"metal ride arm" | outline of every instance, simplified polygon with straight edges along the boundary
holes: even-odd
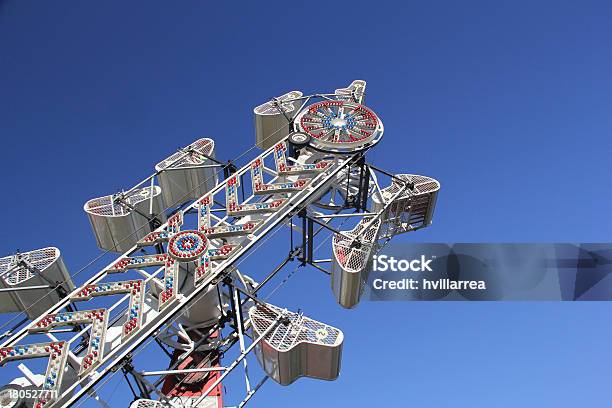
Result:
[[[110,347],[110,351],[106,353],[100,364],[106,366],[99,370],[99,375],[90,381],[85,376],[78,382],[69,387],[65,393],[72,391],[80,384],[81,388],[69,399],[62,404],[68,405],[75,401],[85,393],[105,374],[128,354],[162,326],[188,303],[202,292],[207,290],[211,287],[211,283],[216,281],[231,264],[237,260],[269,232],[279,224],[288,216],[301,208],[318,193],[318,189],[312,188],[297,192],[287,199],[280,209],[269,215],[257,234],[256,238],[245,243],[231,258],[221,262],[213,268],[212,273],[191,293],[185,296],[183,300],[174,304],[156,316],[142,324],[142,328],[131,336],[133,340],[122,343],[116,347]],[[71,303],[74,298],[85,288],[98,283],[105,277],[117,262],[114,262],[83,285],[53,308],[49,309],[44,316],[54,314]],[[350,163],[352,156],[344,158],[339,158],[327,169],[312,180],[313,185],[323,186],[335,177],[340,170]],[[1,349],[9,349],[18,341],[25,337],[29,329],[35,326],[42,319],[38,319],[2,344]],[[211,197],[227,188],[227,180],[219,185],[204,197]],[[245,174],[259,158],[254,160],[240,170],[237,175]],[[155,231],[160,232],[168,228],[167,222]],[[259,157],[264,157],[272,153],[275,149],[271,148]],[[134,247],[118,260],[129,256],[136,248]],[[197,205],[197,201],[182,212],[183,214]]]
[[[57,379],[44,384],[46,392],[37,402],[37,407],[69,406],[87,394],[108,374],[122,366],[147,339],[156,337],[204,303],[214,300],[213,312],[204,325],[211,329],[200,340],[194,341],[168,370],[158,370],[140,375],[169,375],[208,372],[198,368],[177,369],[178,365],[234,317],[233,332],[215,346],[218,350],[239,343],[241,355],[225,368],[207,370],[223,372],[195,401],[199,403],[254,349],[267,375],[282,383],[289,383],[302,375],[333,379],[339,369],[339,360],[330,367],[288,367],[287,362],[297,360],[290,354],[307,349],[314,354],[327,347],[341,347],[341,331],[336,343],[329,343],[328,331],[338,330],[325,325],[315,333],[300,328],[303,320],[318,323],[292,313],[290,326],[304,337],[296,337],[291,344],[275,343],[274,337],[279,333],[278,321],[264,330],[259,325],[257,340],[246,346],[246,336],[256,332],[250,318],[242,321],[242,307],[253,303],[258,311],[275,309],[256,298],[256,293],[275,276],[294,256],[318,269],[325,271],[314,257],[314,238],[326,228],[334,234],[332,266],[332,286],[340,304],[352,308],[359,300],[368,271],[368,259],[376,250],[378,240],[429,225],[439,185],[418,192],[411,175],[393,176],[391,186],[381,189],[373,172],[380,170],[365,164],[364,153],[381,139],[383,130],[381,120],[361,103],[364,97],[365,81],[355,81],[347,88],[339,89],[333,94],[302,96],[301,92],[292,92],[254,109],[262,116],[258,125],[258,144],[271,145],[263,153],[201,195],[192,195],[194,201],[168,218],[166,222],[140,239],[123,254],[0,346],[0,365],[11,360],[41,355],[40,344],[22,340],[41,333],[50,339],[60,365],[53,368]],[[303,217],[302,248],[293,246],[293,233],[288,258],[258,285],[242,290],[232,284],[222,297],[219,285],[236,273],[235,267],[245,255],[249,255],[283,224],[289,222],[292,232],[295,227],[292,218]],[[156,169],[158,173],[180,160],[186,172],[220,165],[212,156],[212,146],[206,155],[195,155],[195,162],[182,160],[191,150],[181,151],[167,163],[163,162]],[[123,298],[106,308],[71,313],[74,302],[124,293]],[[67,341],[56,340],[54,328],[60,324],[82,324],[86,327]],[[240,406],[244,405],[261,386],[267,377],[251,388],[244,359],[246,395]],[[283,375],[271,372],[261,361],[276,357]],[[67,365],[78,369],[72,381],[60,381]],[[362,220],[350,231],[339,230],[343,223],[358,218]],[[128,276],[133,269],[138,275],[125,280],[105,280],[114,275]],[[145,382],[144,388],[168,399],[156,389],[158,381],[154,384]],[[165,180],[166,188],[181,179],[169,173]],[[280,119],[288,123],[272,131],[270,123]],[[156,248],[156,253],[135,256],[135,252]],[[324,100],[306,108],[307,103],[316,96]],[[231,299],[231,310],[223,306],[224,298]],[[317,205],[333,212],[326,214],[317,209]],[[361,212],[349,215],[342,211],[352,210]],[[85,337],[89,342],[89,348],[83,349]],[[335,221],[343,221],[338,227],[331,226]],[[127,311],[120,305],[129,301]],[[215,164],[202,164],[205,159]]]

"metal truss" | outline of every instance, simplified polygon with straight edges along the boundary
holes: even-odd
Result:
[[[237,406],[244,407],[269,378],[269,372],[253,382],[248,358],[281,325],[291,325],[303,318],[284,309],[275,309],[273,324],[257,334],[247,311],[254,306],[272,310],[262,297],[262,292],[291,264],[296,268],[266,295],[271,296],[299,268],[309,266],[332,277],[341,273],[356,281],[353,286],[334,289],[339,304],[350,308],[359,300],[367,274],[367,259],[396,234],[429,226],[439,184],[419,191],[417,187],[432,179],[409,175],[396,176],[366,162],[365,153],[382,138],[382,123],[377,120],[378,131],[363,145],[295,150],[289,134],[239,169],[233,162],[223,163],[206,154],[213,163],[204,166],[224,168],[224,179],[203,195],[171,213],[165,222],[154,214],[152,200],[146,217],[151,231],[123,254],[59,301],[38,318],[10,336],[0,347],[0,364],[23,357],[38,356],[31,347],[53,348],[50,361],[65,361],[59,369],[50,362],[43,388],[47,393],[37,401],[39,407],[69,406],[88,396],[95,396],[115,373],[122,373],[137,399],[134,407],[161,406],[202,406],[212,394],[219,392],[220,384],[240,366],[244,379],[244,394]],[[309,130],[294,123],[312,100],[363,102],[365,85],[361,80],[333,93],[272,99],[269,103],[281,112],[288,124],[288,132]],[[289,243],[286,256],[269,273],[254,280],[239,271],[238,266],[284,226],[289,226]],[[215,373],[204,391],[189,399],[168,396],[166,380],[172,377],[174,389],[188,383],[190,376]],[[138,358],[153,340],[172,361],[168,366],[137,370]],[[122,197],[149,183],[152,190],[155,177],[173,162],[116,198],[123,204]],[[332,236],[332,258],[317,258],[319,249]],[[196,321],[192,316],[203,303],[210,314]],[[172,159],[179,162],[194,152],[187,148]],[[93,298],[105,304],[92,310],[85,307]],[[288,113],[284,108],[285,104],[299,102],[299,107]],[[77,327],[73,332],[61,328],[65,325]],[[387,179],[389,186],[381,187],[381,179]],[[140,211],[128,203],[124,203],[129,210]],[[46,343],[33,343],[31,339],[41,339]],[[109,297],[118,295],[121,299],[109,301]],[[73,307],[81,302],[78,314]]]

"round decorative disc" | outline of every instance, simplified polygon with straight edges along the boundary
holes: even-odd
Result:
[[[364,105],[348,101],[330,101],[318,102],[310,106],[301,113],[298,122],[303,132],[311,136],[318,144],[331,147],[347,148],[360,146],[366,144],[376,137],[379,130],[380,122],[376,114]]]
[[[168,247],[168,252],[171,257],[179,261],[184,262],[192,261],[202,256],[207,249],[208,243],[206,236],[201,232],[194,230],[185,230],[187,231],[182,231],[176,234],[169,240]]]

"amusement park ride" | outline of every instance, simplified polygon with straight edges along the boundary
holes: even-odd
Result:
[[[10,369],[15,369],[15,379],[0,390],[0,407],[49,407],[78,406],[89,397],[107,407],[99,388],[112,376],[121,372],[135,395],[130,408],[161,407],[224,407],[229,399],[222,385],[230,373],[244,373],[244,392],[236,390],[237,406],[244,406],[269,378],[285,386],[303,376],[334,381],[339,375],[344,334],[340,330],[301,314],[267,303],[260,294],[286,265],[309,266],[329,275],[332,295],[343,308],[355,308],[363,293],[374,254],[394,236],[430,226],[440,184],[426,176],[406,174],[393,175],[365,161],[367,152],[384,136],[381,118],[363,104],[366,82],[358,80],[333,93],[304,96],[300,91],[289,92],[255,108],[256,145],[264,151],[241,168],[215,158],[215,141],[201,138],[156,165],[155,173],[127,191],[89,200],[84,207],[100,249],[123,254],[79,286],[74,284],[57,248],[45,248],[0,258],[0,313],[22,312],[26,318],[1,335],[0,358],[4,379]],[[240,259],[256,252],[272,234],[286,226],[290,236],[289,252],[271,272],[250,277],[238,270]],[[140,370],[137,356],[152,340],[160,347],[157,370]],[[257,360],[264,375],[254,384],[249,373],[249,359]],[[317,259],[319,248],[331,236],[331,258]],[[37,358],[29,366],[45,374],[35,374],[21,360]]]

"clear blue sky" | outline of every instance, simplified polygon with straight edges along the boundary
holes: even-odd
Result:
[[[434,242],[610,242],[612,122],[612,6],[606,1],[326,2],[244,2],[56,2],[0,1],[0,136],[2,143],[3,230],[0,255],[50,245],[59,246],[70,269],[75,272],[98,252],[82,207],[85,200],[127,187],[151,173],[156,162],[201,136],[216,138],[218,158],[232,158],[254,143],[252,107],[292,88],[312,92],[331,90],[358,78],[368,80],[367,103],[384,121],[387,135],[369,159],[391,171],[426,174],[438,178],[443,186],[433,227],[398,240]],[[331,383],[303,379],[287,389],[270,382],[253,401],[253,406],[464,407],[600,407],[609,404],[609,363],[612,359],[609,303],[365,303],[348,312],[335,305],[326,276],[304,269],[272,300],[344,329],[346,339],[341,379]],[[266,250],[254,265],[264,267],[275,247]],[[119,394],[112,399],[115,407],[127,398]],[[242,271],[259,277],[263,273],[254,268]]]

